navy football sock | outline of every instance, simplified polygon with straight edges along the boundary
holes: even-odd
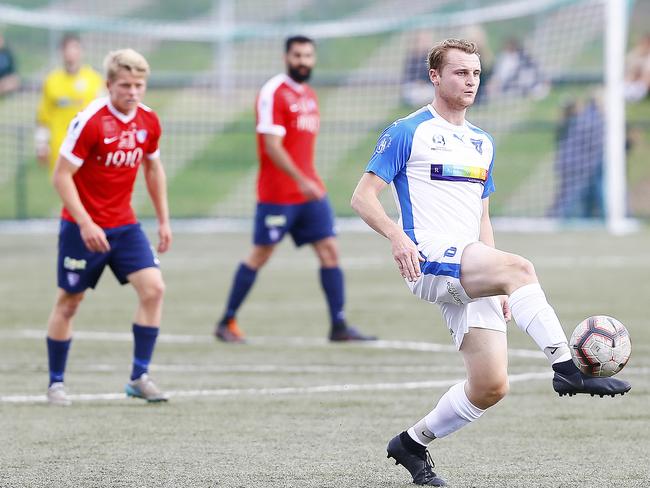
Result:
[[[320,276],[321,284],[327,299],[332,327],[336,329],[345,327],[344,302],[344,279],[342,270],[338,267],[333,268],[320,268]]]
[[[246,297],[255,282],[257,270],[251,268],[241,262],[234,276],[229,297],[224,315],[223,320],[229,319],[235,316],[238,309]]]
[[[139,325],[134,323],[132,328],[134,339],[134,346],[133,363],[131,376],[131,380],[135,380],[147,372],[152,356],[159,330],[159,327],[148,327]]]
[[[69,348],[71,343],[71,339],[61,341],[52,339],[47,337],[48,360],[49,366],[49,386],[56,382],[63,382],[66,364]]]

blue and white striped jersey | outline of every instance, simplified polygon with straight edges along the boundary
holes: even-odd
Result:
[[[492,170],[494,159],[494,142],[490,135],[467,122],[460,126],[453,125],[438,115],[430,104],[399,120],[384,130],[378,140],[374,153],[365,171],[373,173],[392,185],[402,227],[407,235],[417,244],[424,244],[431,239],[443,237],[478,240],[482,213],[482,199],[488,197],[495,189],[492,177]]]

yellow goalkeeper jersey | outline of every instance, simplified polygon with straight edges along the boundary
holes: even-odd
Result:
[[[89,103],[101,94],[103,87],[103,78],[89,66],[83,65],[76,74],[70,74],[61,68],[52,71],[46,78],[43,85],[42,99],[39,106],[37,119],[39,124],[47,127],[50,131],[50,171],[52,171],[57,160],[60,147],[65,137],[69,123],[79,111],[83,110]]]

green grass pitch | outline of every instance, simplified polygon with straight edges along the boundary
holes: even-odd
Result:
[[[66,380],[69,393],[98,395],[91,400],[78,399],[71,408],[54,408],[38,402],[14,403],[7,397],[44,395],[47,372],[44,325],[54,298],[56,235],[0,235],[0,487],[393,487],[412,487],[407,471],[386,459],[385,443],[430,410],[449,383],[464,377],[461,358],[453,349],[436,307],[414,299],[395,271],[387,242],[371,233],[345,233],[339,238],[347,280],[348,316],[354,324],[386,341],[381,347],[326,344],[326,310],[317,279],[317,265],[310,249],[296,250],[286,241],[260,277],[240,315],[240,324],[252,340],[241,347],[216,343],[211,334],[214,320],[221,311],[235,265],[249,245],[249,234],[177,234],[172,251],[162,259],[167,291],[162,335],[151,372],[161,386],[174,393],[168,405],[146,405],[136,400],[104,399],[100,395],[121,393],[130,368],[130,325],[135,304],[133,290],[119,286],[107,271],[96,292],[89,292],[74,326],[79,334],[71,349]],[[647,250],[648,230],[625,238],[590,232],[532,235],[496,233],[499,247],[526,255],[533,261],[550,300],[569,333],[580,320],[592,314],[613,314],[629,328],[633,344],[632,359],[620,375],[633,383],[631,394],[616,398],[558,397],[551,388],[546,360],[534,354],[534,344],[513,325],[509,326],[511,393],[478,422],[452,436],[434,442],[431,449],[437,470],[453,487],[582,488],[650,486],[648,455],[650,451],[650,332],[646,297],[650,296],[650,258]]]

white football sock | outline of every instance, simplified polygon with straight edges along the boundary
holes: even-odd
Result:
[[[566,335],[553,309],[548,303],[541,286],[537,283],[522,286],[513,292],[508,299],[512,315],[520,329],[527,333],[547,356],[549,361],[553,364],[571,359],[571,356]]]
[[[485,411],[473,405],[468,399],[464,389],[466,380],[453,386],[442,396],[434,409],[407,431],[411,438],[420,444],[426,446],[435,438],[439,438],[444,437],[460,429],[480,417]]]

